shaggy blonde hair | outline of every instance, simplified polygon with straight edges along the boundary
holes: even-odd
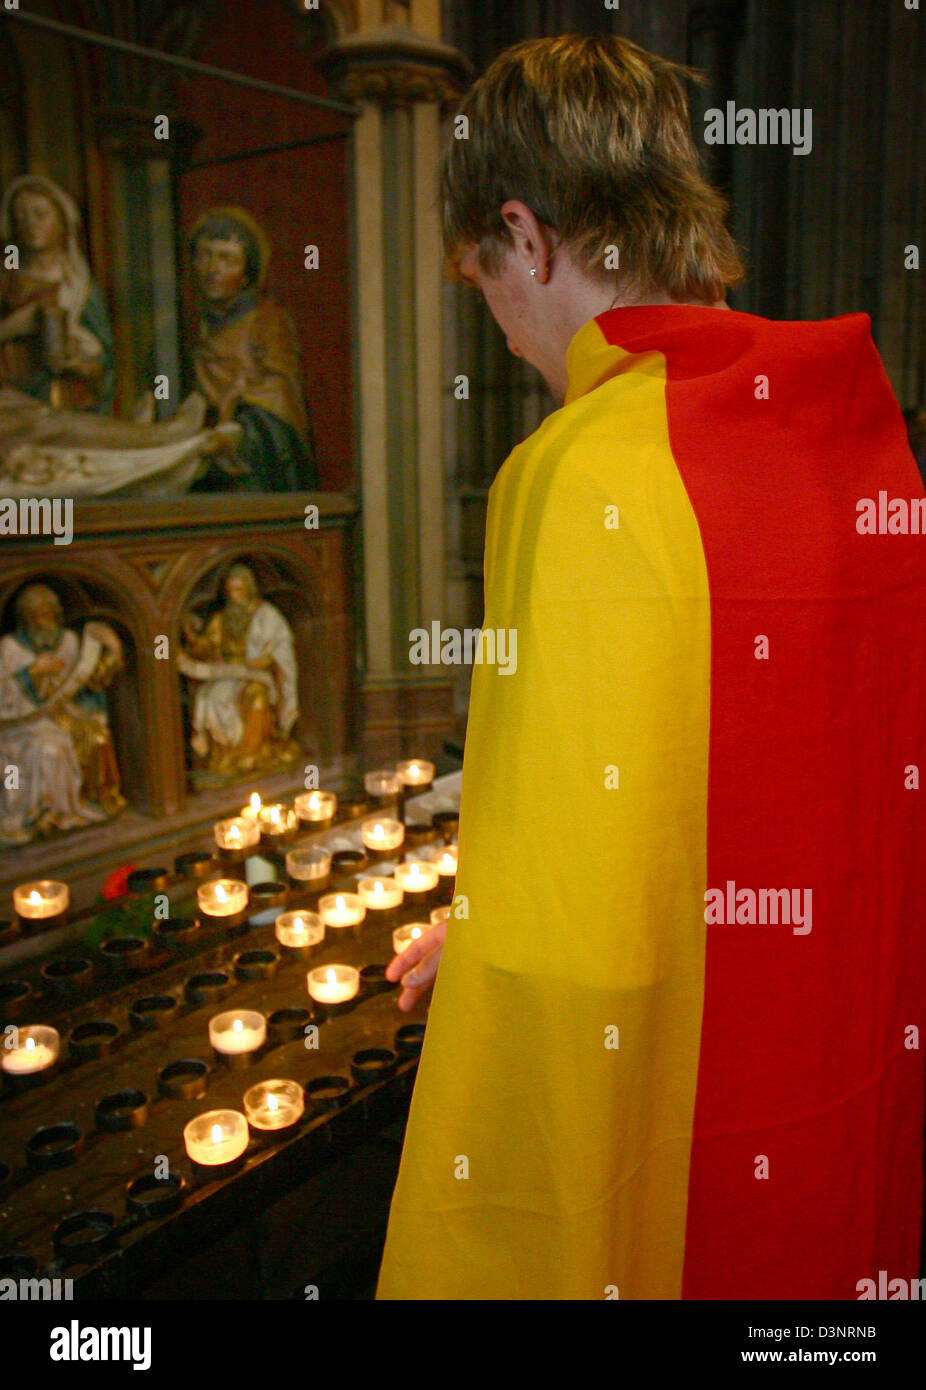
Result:
[[[703,179],[692,135],[684,79],[705,83],[699,72],[661,58],[618,36],[568,36],[524,41],[503,52],[469,90],[457,112],[468,119],[468,138],[450,138],[440,165],[444,247],[454,277],[464,245],[476,245],[480,267],[489,275],[497,274],[514,237],[498,211],[507,199],[522,200],[544,224],[556,231],[576,262],[597,278],[645,292],[658,287],[674,298],[714,302],[746,278],[742,261],[724,221],[730,203]],[[605,267],[608,247],[618,247],[620,270]]]

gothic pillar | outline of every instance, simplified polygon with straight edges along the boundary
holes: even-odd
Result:
[[[439,7],[435,0],[415,0],[411,24],[381,23],[382,6],[366,5],[360,11],[361,28],[331,45],[319,64],[343,96],[360,108],[353,135],[353,212],[355,353],[359,388],[358,427],[362,520],[365,671],[363,685],[363,755],[366,762],[391,759],[404,753],[437,754],[453,728],[453,670],[410,664],[411,630],[445,619],[445,549],[442,462],[442,264],[436,174],[440,146],[442,106],[453,103],[468,79],[463,56],[439,39]]]

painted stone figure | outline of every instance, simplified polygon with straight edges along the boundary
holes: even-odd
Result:
[[[4,773],[0,786],[0,844],[24,844],[40,836],[106,820],[127,805],[120,791],[120,774],[108,718],[104,691],[123,664],[122,643],[108,623],[87,621],[80,634],[65,626],[61,602],[54,590],[44,583],[32,583],[19,592],[15,605],[16,629],[0,638],[0,767]]]
[[[292,631],[277,607],[262,599],[252,570],[238,563],[230,568],[224,583],[225,605],[203,625],[193,612],[187,614],[183,623],[185,646],[179,661],[179,670],[196,685],[192,716],[194,768],[221,776],[283,766],[301,755],[298,746],[289,736],[297,718],[297,669]]]
[[[30,174],[13,181],[5,191],[0,209],[0,235],[4,250],[0,272],[0,382],[57,407],[110,414],[115,384],[111,327],[104,299],[79,246],[80,216],[74,200],[52,180]],[[8,247],[19,267],[9,266]]]
[[[243,438],[230,462],[218,458],[194,490],[294,491],[315,489],[318,484],[314,443],[304,395],[303,366],[296,330],[288,312],[263,292],[271,249],[263,230],[245,210],[235,207],[218,207],[203,214],[192,229],[190,245],[194,279],[199,300],[200,321],[193,359],[198,388],[209,402],[219,423],[235,420],[242,428]]]

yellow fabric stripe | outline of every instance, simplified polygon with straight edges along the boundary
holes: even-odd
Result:
[[[452,921],[433,999],[394,1200],[378,1293],[379,1298],[601,1299],[615,1286],[621,1298],[679,1298],[681,1291],[688,1176],[703,994],[710,633],[708,582],[698,527],[668,445],[663,357],[634,358],[608,345],[593,321],[572,340],[569,401],[510,455],[490,491],[485,629],[517,630],[517,669],[512,675],[489,665],[475,666],[464,764],[457,890],[468,901],[469,919]],[[605,527],[608,505],[619,507],[617,530]],[[617,766],[618,788],[606,787],[607,767]],[[613,1026],[620,1046],[605,1046]]]

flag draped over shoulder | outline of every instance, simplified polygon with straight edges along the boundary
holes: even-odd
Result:
[[[926,842],[917,770],[926,758],[926,535],[862,534],[857,503],[879,495],[922,500],[924,490],[865,314],[796,324],[696,306],[613,309],[584,325],[569,345],[567,401],[506,459],[489,493],[484,627],[517,631],[517,669],[475,666],[462,783],[457,893],[469,916],[451,920],[431,1005],[377,1294],[380,1299],[857,1298],[862,1279],[917,1276],[922,1193]]]

